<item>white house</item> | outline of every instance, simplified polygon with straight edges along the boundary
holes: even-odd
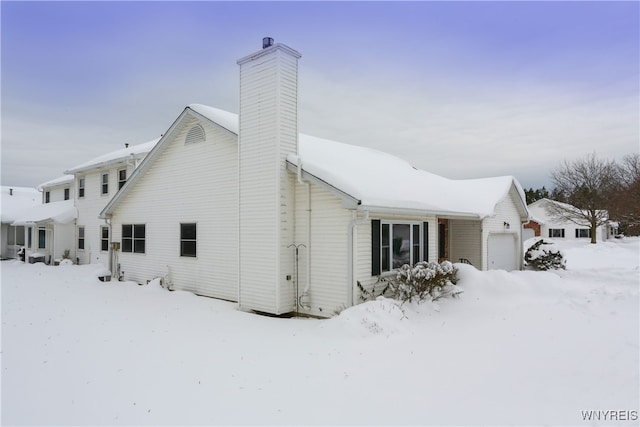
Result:
[[[101,213],[102,224],[108,224],[113,249],[111,269],[126,279],[143,283],[156,277],[164,277],[174,288],[238,302],[240,308],[275,314],[295,312],[329,317],[335,310],[359,302],[358,282],[366,288],[404,263],[443,258],[468,261],[480,269],[520,269],[522,264],[521,225],[529,219],[523,190],[513,177],[453,181],[412,167],[409,163],[380,151],[302,135],[298,133],[297,82],[299,52],[266,38],[263,49],[238,61],[240,68],[240,115],[197,104],[188,105]]]
[[[66,175],[39,185],[38,190],[41,194],[41,203],[23,212],[16,219],[12,225],[24,227],[26,235],[26,260],[32,257],[41,259],[48,263],[54,263],[62,259],[66,251],[71,259],[75,258],[74,241],[74,224],[77,214],[72,198],[73,184],[73,175]]]
[[[579,224],[566,220],[556,218],[549,214],[548,207],[552,204],[563,205],[571,209],[577,210],[577,208],[567,204],[544,198],[528,205],[528,209],[531,215],[531,220],[524,225],[525,238],[537,236],[562,239],[580,239],[591,240],[591,228],[589,223]],[[606,240],[614,237],[617,232],[617,223],[610,221],[606,221],[606,224],[598,226],[596,230],[598,241]],[[602,211],[602,214],[606,219],[608,216],[606,211]]]
[[[10,259],[17,258],[17,254],[20,248],[28,245],[32,246],[34,242],[26,240],[26,231],[23,225],[12,225],[24,211],[41,204],[41,195],[35,188],[17,187],[1,186],[0,213],[1,220],[0,239],[0,259]]]
[[[124,184],[137,166],[159,140],[155,139],[146,143],[130,146],[126,143],[124,148],[114,151],[90,160],[67,170],[65,173],[73,176],[72,188],[74,189],[72,197],[73,204],[77,210],[77,217],[75,227],[72,234],[75,257],[80,264],[93,263],[101,263],[106,267],[110,264],[109,253],[110,236],[108,223],[99,218],[99,213]]]

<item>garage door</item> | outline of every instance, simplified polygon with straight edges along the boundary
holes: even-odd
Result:
[[[535,231],[532,229],[527,228],[523,228],[522,233],[522,237],[523,241],[527,240],[531,238],[535,237]]]
[[[491,234],[488,239],[488,269],[501,269],[509,271],[517,269],[516,257],[517,253],[516,246],[516,240],[514,234]]]

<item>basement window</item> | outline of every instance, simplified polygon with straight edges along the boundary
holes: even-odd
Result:
[[[205,141],[205,133],[203,128],[199,125],[195,125],[190,128],[185,139],[185,144],[191,144]]]

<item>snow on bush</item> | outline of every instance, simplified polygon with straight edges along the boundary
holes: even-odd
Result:
[[[560,250],[554,251],[549,248],[544,248],[543,246],[551,247],[554,244],[547,242],[541,239],[528,248],[525,254],[525,264],[531,266],[536,269],[545,271],[553,269],[566,269],[566,262]]]
[[[462,292],[456,285],[457,279],[457,270],[450,261],[445,261],[441,263],[421,261],[412,266],[407,264],[403,265],[398,271],[395,278],[386,279],[388,285],[385,292],[394,299],[404,302],[411,302],[434,301],[447,296],[455,296]]]

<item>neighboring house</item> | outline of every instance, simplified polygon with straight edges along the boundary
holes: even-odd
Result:
[[[531,215],[531,220],[523,226],[524,228],[525,238],[536,237],[543,237],[563,239],[591,239],[591,228],[589,223],[579,224],[569,221],[556,218],[549,214],[547,210],[550,204],[565,205],[572,209],[578,209],[570,205],[544,198],[528,205],[528,209]],[[607,221],[605,225],[598,226],[596,232],[598,241],[613,238],[617,233],[617,223],[612,221]]]
[[[388,275],[403,264],[426,260],[466,260],[482,270],[494,268],[520,269],[522,265],[521,225],[529,219],[523,189],[512,176],[472,180],[451,180],[417,169],[401,159],[379,151],[298,134],[297,123],[297,61],[301,54],[284,45],[267,43],[264,49],[240,60],[240,115],[197,104],[187,106],[113,199],[101,211],[102,224],[108,224],[113,250],[111,270],[117,275],[141,283],[162,276],[173,288],[238,302],[240,308],[275,314],[297,312],[324,317],[359,301],[358,283],[370,289],[380,276]]]
[[[2,186],[0,213],[1,219],[0,242],[0,259],[10,259],[17,258],[17,254],[21,247],[25,247],[28,245],[33,245],[33,242],[28,240],[26,236],[28,229],[21,225],[12,225],[24,211],[37,206],[41,204],[41,195],[36,189],[32,188]]]
[[[39,185],[38,190],[41,194],[42,204],[23,212],[13,224],[23,226],[27,235],[25,239],[33,244],[26,246],[26,253],[25,260],[32,256],[43,259],[49,263],[54,263],[62,259],[64,253],[68,250],[70,258],[75,259],[74,238],[74,223],[77,213],[72,201],[74,179],[72,175],[66,175]]]
[[[108,224],[98,217],[100,212],[124,184],[137,166],[159,140],[155,139],[146,143],[132,146],[125,144],[125,148],[108,153],[69,169],[64,173],[73,175],[73,203],[77,210],[77,218],[73,234],[73,245],[76,259],[80,264],[93,263],[102,263],[106,268],[110,265],[109,252],[110,237]]]

